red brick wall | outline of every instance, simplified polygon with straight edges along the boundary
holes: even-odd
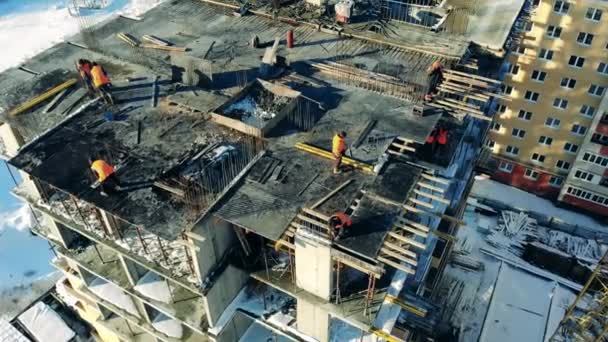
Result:
[[[603,216],[608,216],[608,207],[603,206],[596,203],[592,202],[576,197],[572,196],[568,194],[565,194],[562,201],[589,211]]]
[[[558,196],[560,189],[549,184],[550,174],[544,173],[536,170],[539,174],[538,180],[534,180],[524,177],[525,173],[526,167],[518,164],[512,163],[514,166],[511,173],[504,172],[498,169],[495,172],[492,176],[493,179],[513,186],[546,198],[554,199]]]
[[[596,128],[596,132],[606,135],[608,135],[608,124],[598,123],[598,124]]]

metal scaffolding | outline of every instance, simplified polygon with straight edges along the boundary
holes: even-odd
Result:
[[[585,341],[591,341],[596,342],[608,340],[608,251],[600,261],[589,279],[575,300],[569,308],[550,340],[554,342]]]

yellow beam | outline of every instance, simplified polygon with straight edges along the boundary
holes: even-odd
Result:
[[[374,327],[370,328],[369,332],[375,335],[388,342],[403,342],[403,340],[396,337],[392,335]]]
[[[404,309],[421,317],[426,317],[427,313],[426,311],[421,310],[418,308],[412,305],[407,303],[396,297],[391,295],[387,295],[385,299],[385,301],[396,304],[400,306]]]
[[[52,97],[65,89],[69,88],[77,83],[77,79],[69,79],[63,83],[53,88],[48,90],[44,93],[24,103],[13,109],[9,113],[9,115],[14,116],[22,113],[30,109],[48,99]]]
[[[303,143],[297,143],[295,146],[297,149],[302,150],[321,157],[332,160],[334,159],[333,155],[331,152]],[[342,157],[342,163],[353,167],[366,172],[373,173],[373,165],[368,164],[346,157]]]

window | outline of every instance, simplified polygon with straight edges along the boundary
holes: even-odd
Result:
[[[586,162],[599,165],[604,167],[608,166],[608,157],[605,157],[591,153],[587,152],[585,152],[583,156],[582,160]]]
[[[562,87],[570,89],[574,89],[577,81],[575,79],[564,77],[566,78],[562,78],[560,83],[561,87]]]
[[[488,139],[485,144],[489,149],[493,149],[495,145],[495,141],[493,140]]]
[[[515,75],[517,75],[519,71],[520,67],[518,65],[514,64],[510,64],[508,69],[508,73]]]
[[[576,153],[578,150],[578,145],[573,144],[569,142],[566,142],[564,146],[564,151],[571,153]]]
[[[568,64],[573,67],[580,68],[582,68],[585,62],[585,58],[573,55],[571,55]]]
[[[573,124],[571,131],[573,133],[579,135],[583,135],[586,133],[587,129],[586,127],[579,124]]]
[[[604,135],[599,133],[594,133],[591,139],[592,142],[608,146],[608,135]]]
[[[581,109],[580,110],[580,114],[584,115],[584,116],[592,118],[595,113],[595,108],[587,105],[582,105]]]
[[[551,185],[556,187],[560,187],[561,186],[563,182],[563,178],[561,177],[555,176],[551,176],[548,182]]]
[[[526,133],[525,130],[519,129],[517,128],[513,128],[512,131],[512,136],[519,138],[524,138]]]
[[[562,14],[566,14],[569,10],[570,6],[569,2],[560,0],[556,0],[554,4],[554,11],[557,13]]]
[[[586,19],[594,21],[600,21],[602,16],[603,12],[601,9],[593,8],[588,8],[585,17],[587,18]]]
[[[588,94],[594,96],[603,96],[605,89],[605,87],[593,84],[591,84],[588,90]]]
[[[545,78],[546,78],[547,74],[546,72],[537,70],[533,70],[532,75],[531,73],[531,78],[536,81],[540,82],[544,82]]]
[[[513,89],[513,87],[509,85],[508,86],[503,84],[501,86],[501,90],[503,94],[510,95],[512,93]]]
[[[545,125],[552,128],[559,128],[560,124],[560,120],[555,118],[549,117],[548,117],[545,122]]]
[[[522,46],[520,46],[516,47],[513,51],[513,53],[517,54],[524,55],[526,51],[526,47]]]
[[[559,169],[566,171],[570,169],[570,163],[562,160],[558,160],[556,163],[556,167]]]
[[[511,173],[513,169],[513,164],[507,162],[501,161],[498,168],[502,171],[504,172]]]
[[[532,31],[534,27],[534,23],[531,21],[529,20],[525,22],[524,27],[524,32],[530,32]]]
[[[608,198],[603,196],[594,194],[590,192],[586,191],[573,187],[568,187],[566,191],[569,195],[576,197],[594,202],[604,206],[608,206]]]
[[[541,49],[539,53],[539,58],[541,59],[548,60],[552,60],[554,55],[554,51],[553,50]]]
[[[525,99],[531,102],[537,102],[539,98],[540,94],[538,93],[527,90],[524,97]]]
[[[493,124],[492,122],[491,130],[497,132],[499,132],[501,129],[501,125],[499,123],[495,122]]]
[[[568,105],[568,100],[560,98],[555,98],[553,104],[554,107],[561,109],[566,109]]]
[[[515,156],[517,156],[519,153],[519,148],[514,146],[508,145],[507,146],[505,152],[508,154]]]
[[[547,156],[536,153],[533,153],[531,159],[533,161],[540,163],[544,163],[546,157]]]
[[[597,70],[600,74],[607,75],[608,75],[608,63],[600,62],[598,66]]]
[[[592,43],[594,36],[593,34],[582,32],[580,32],[577,37],[577,41],[578,43],[583,45],[590,46]]]
[[[552,38],[558,38],[560,37],[562,32],[562,28],[558,26],[549,25],[547,31],[547,36],[551,37]]]
[[[518,118],[524,120],[528,121],[531,120],[532,116],[532,113],[528,111],[522,110],[520,110],[518,114]]]
[[[552,144],[553,140],[551,137],[543,136],[542,135],[539,139],[539,143],[543,145],[550,146]]]
[[[533,180],[537,180],[539,176],[539,174],[538,172],[528,168],[528,169],[525,170],[525,174],[524,175],[525,177]]]
[[[579,169],[580,170],[576,170],[574,174],[574,178],[575,178],[591,182],[593,181],[594,176],[593,174]]]
[[[502,104],[498,104],[497,109],[497,113],[505,113],[507,108],[506,106]]]

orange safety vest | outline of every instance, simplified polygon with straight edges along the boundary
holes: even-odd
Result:
[[[332,216],[335,217],[342,223],[338,225],[337,228],[347,228],[352,225],[352,221],[349,216],[343,213],[337,213]]]
[[[98,181],[101,182],[105,181],[108,177],[114,173],[115,171],[114,167],[102,160],[96,160],[91,164],[91,169],[95,171],[96,172],[98,177]]]
[[[94,66],[91,70],[91,78],[92,76],[94,86],[97,88],[103,85],[110,83],[110,80],[101,66],[97,65],[98,66]]]
[[[332,143],[332,153],[337,156],[344,154],[346,150],[346,144],[344,138],[340,137],[337,133],[333,138]]]
[[[441,145],[445,145],[447,143],[448,137],[448,131],[442,128],[440,128],[439,131],[437,138],[437,142]]]

